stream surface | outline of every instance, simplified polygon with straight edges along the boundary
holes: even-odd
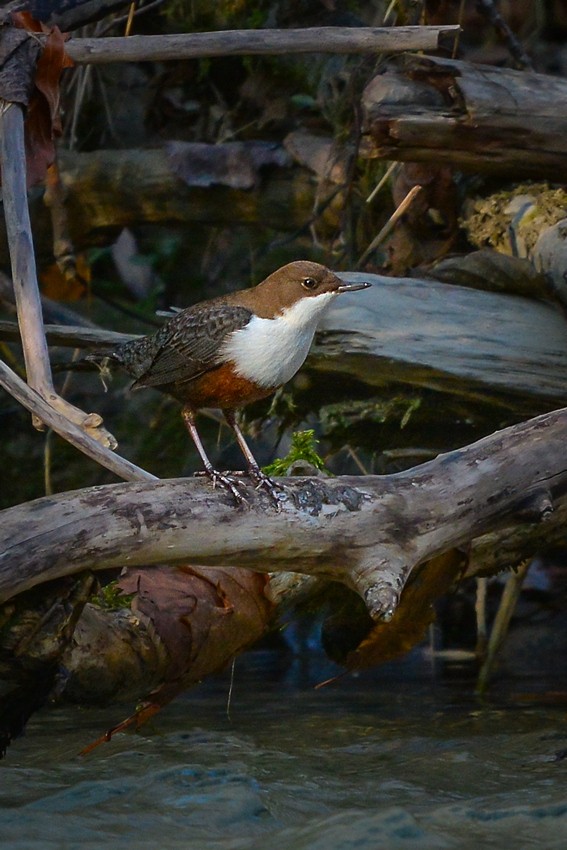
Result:
[[[89,710],[68,706],[41,711],[29,723],[26,735],[13,743],[0,767],[0,844],[11,850],[125,848],[160,850],[369,850],[407,848],[562,848],[567,848],[567,726],[564,706],[522,703],[518,692],[534,692],[534,682],[514,683],[515,697],[498,690],[483,704],[473,697],[474,682],[433,677],[425,664],[395,666],[314,690],[312,683],[326,677],[265,650],[237,660],[229,718],[226,713],[230,671],[179,698],[137,734],[120,735],[82,759],[77,752],[133,710],[131,705]]]

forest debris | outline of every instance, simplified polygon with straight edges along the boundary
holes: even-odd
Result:
[[[481,290],[505,293],[545,300],[550,300],[550,290],[543,274],[537,271],[529,260],[504,254],[489,248],[484,248],[465,255],[447,257],[434,264],[426,275],[446,283]],[[544,232],[549,233],[552,227]],[[562,267],[567,267],[567,261]]]
[[[464,573],[467,561],[466,555],[455,548],[421,565],[407,584],[394,617],[388,622],[374,623],[368,633],[356,648],[347,654],[344,662],[349,669],[359,669],[380,664],[404,654],[422,640],[428,627],[435,619],[434,603],[447,592],[458,577]]]
[[[567,211],[567,190],[557,187],[552,187],[547,183],[519,183],[510,190],[497,192],[486,197],[473,200],[462,223],[469,239],[473,244],[483,248],[488,245],[503,253],[523,257],[530,257],[537,241],[543,231],[566,217]]]
[[[399,205],[413,187],[420,186],[421,190],[396,227],[388,243],[388,259],[394,274],[400,275],[415,267],[432,261],[447,254],[452,248],[458,235],[458,215],[459,203],[457,186],[453,169],[448,166],[441,166],[431,163],[405,163],[400,164],[392,185],[392,193],[395,206]]]
[[[338,151],[335,141],[331,138],[319,136],[302,129],[293,131],[284,138],[284,146],[293,159],[298,163],[308,168],[315,173],[320,180],[326,180],[339,185],[344,185],[347,181],[347,163],[343,152]]]
[[[27,67],[33,69],[33,83],[26,103],[27,107],[25,124],[27,175],[28,186],[32,186],[44,178],[48,167],[55,159],[54,138],[61,134],[61,125],[59,113],[59,82],[62,71],[73,64],[65,52],[65,37],[57,27],[47,30],[27,13],[18,13],[13,16],[14,23],[26,30],[27,41],[39,46],[38,39],[28,34],[39,32],[45,35],[39,57]],[[22,57],[18,57],[18,74],[26,73]],[[4,99],[12,103],[14,98],[10,97],[8,92]],[[32,53],[26,58],[29,63]],[[23,102],[16,97],[16,102]],[[7,69],[3,69],[3,76]]]
[[[442,39],[454,37],[460,28],[453,25],[434,27],[332,27],[232,30],[228,31],[102,38],[72,38],[68,44],[68,53],[77,64],[103,63],[129,61],[163,61],[216,56],[253,55],[282,55],[309,53],[367,54],[402,52],[409,50],[437,50]]]
[[[168,702],[179,691],[208,674],[223,668],[233,655],[237,654],[263,634],[272,615],[273,607],[267,594],[267,577],[247,570],[213,569],[190,565],[184,565],[174,569],[164,566],[127,570],[118,583],[124,593],[133,593],[132,610],[150,621],[168,652],[170,661],[164,683],[152,696],[154,702],[159,692],[162,698],[166,693]]]
[[[202,567],[186,565],[174,569],[158,566],[150,568],[130,569],[119,579],[119,586],[125,592],[134,594],[132,610],[140,616],[147,630],[154,632],[167,653],[169,661],[158,685],[140,704],[134,713],[84,749],[83,755],[131,726],[138,728],[191,684],[223,668],[233,657],[263,635],[273,614],[273,605],[269,599],[266,577],[246,570],[209,569]]]

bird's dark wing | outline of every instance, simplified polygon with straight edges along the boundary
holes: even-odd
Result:
[[[251,311],[243,307],[224,304],[220,305],[198,305],[180,313],[167,322],[154,336],[137,340],[122,347],[117,358],[130,373],[136,377],[135,386],[159,386],[175,382],[183,382],[192,380],[223,362],[221,347],[227,335],[245,326],[252,315]]]

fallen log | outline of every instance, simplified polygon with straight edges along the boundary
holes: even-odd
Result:
[[[366,87],[362,98],[365,140],[363,151],[366,156],[391,160],[414,161],[450,164],[464,171],[548,179],[558,183],[567,179],[567,118],[558,105],[567,100],[567,81],[561,78],[428,56],[409,56],[391,59],[383,73],[373,78]]]
[[[316,185],[312,172],[284,161],[259,172],[257,182],[245,187],[234,187],[218,178],[205,185],[188,185],[177,172],[166,147],[149,150],[105,150],[83,153],[60,151],[58,158],[69,224],[69,236],[77,250],[108,243],[125,227],[133,228],[145,224],[190,226],[195,224],[267,226],[279,231],[290,232],[306,226],[313,216]],[[53,255],[53,236],[50,214],[45,205],[41,189],[30,194],[30,214],[36,250],[39,256],[51,260]],[[323,223],[330,227],[337,227],[341,206],[338,200],[321,203]],[[0,260],[8,257],[8,246],[5,231],[0,228]],[[199,145],[213,149],[214,145]]]

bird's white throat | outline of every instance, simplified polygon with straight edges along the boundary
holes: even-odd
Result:
[[[233,361],[236,372],[243,377],[267,388],[277,387],[287,382],[299,369],[307,357],[318,323],[338,293],[328,292],[315,296],[301,298],[274,319],[260,318],[254,315],[246,326],[230,335],[222,347],[222,356]]]

